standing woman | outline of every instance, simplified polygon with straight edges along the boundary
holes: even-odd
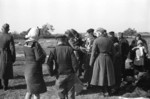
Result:
[[[8,25],[7,23],[3,25],[2,28],[2,34],[0,34],[0,81],[1,79],[0,83],[0,87],[3,87],[3,90],[7,90],[8,86],[8,82],[10,78],[11,80],[13,77],[13,63],[15,62],[16,58],[15,48],[14,44],[14,40],[12,36],[10,36],[12,35],[8,33],[9,29],[9,23]]]
[[[26,38],[28,38],[25,43],[24,47],[25,61],[26,62],[25,65],[25,78],[27,86],[27,92],[25,98],[26,99],[31,99],[32,95],[34,96],[34,99],[40,99],[40,98],[39,94],[42,93],[46,92],[46,86],[43,78],[42,69],[42,65],[45,61],[46,55],[45,51],[43,50],[41,46],[38,42],[39,37],[40,33],[39,28],[31,28],[31,30],[29,32],[26,36]]]
[[[108,87],[109,88],[115,84],[115,77],[113,64],[112,59],[113,54],[114,56],[114,52],[113,43],[109,37],[107,37],[106,32],[106,30],[102,28],[98,28],[97,31],[97,36],[98,38],[94,40],[93,46],[92,48],[92,52],[90,60],[90,66],[94,66],[93,69],[93,73],[92,77],[91,84],[92,85],[100,86],[104,88],[103,90],[105,94],[106,95],[111,94],[107,91],[109,91]]]

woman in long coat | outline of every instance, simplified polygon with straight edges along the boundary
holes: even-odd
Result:
[[[113,63],[112,61],[112,57],[114,53],[113,43],[106,35],[106,30],[102,28],[98,28],[97,31],[97,33],[99,37],[96,39],[95,40],[93,44],[92,52],[90,60],[90,66],[94,66],[93,69],[93,73],[91,83],[93,85],[102,86],[104,87],[104,91],[109,94],[107,91],[108,91],[108,87],[109,88],[115,84],[115,77]]]
[[[25,62],[25,78],[27,86],[27,92],[25,98],[26,99],[31,99],[32,95],[34,95],[34,99],[40,99],[39,94],[42,93],[46,92],[46,86],[43,78],[42,69],[42,64],[44,63],[46,56],[45,52],[44,51],[38,42],[39,30],[38,28],[32,28],[29,32],[27,36],[26,34],[26,38],[30,38],[27,40],[26,41],[24,46]]]
[[[13,77],[13,67],[12,67],[14,62],[15,62],[16,57],[15,50],[14,41],[12,36],[10,36],[12,35],[8,33],[9,29],[9,23],[8,25],[7,23],[3,25],[2,28],[2,34],[0,36],[0,81],[1,79],[0,83],[0,87],[3,87],[4,90],[7,90],[8,86],[8,82],[10,78],[11,80]]]

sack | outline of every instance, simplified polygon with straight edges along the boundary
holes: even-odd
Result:
[[[132,60],[128,58],[125,60],[125,69],[131,69],[132,67]]]

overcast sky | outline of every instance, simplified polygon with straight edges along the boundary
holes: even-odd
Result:
[[[6,22],[10,24],[10,30],[13,31],[17,30],[16,31],[20,32],[24,30],[27,30],[28,28],[37,26],[41,27],[43,24],[48,23],[53,25],[56,33],[63,33],[67,29],[73,28],[77,30],[79,32],[84,32],[89,28],[93,28],[95,29],[99,27],[103,27],[109,31],[121,32],[130,27],[131,28],[135,28],[137,31],[142,32],[150,32],[150,0],[0,0],[0,26],[2,26]]]

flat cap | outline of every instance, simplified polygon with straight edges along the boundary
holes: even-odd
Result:
[[[114,31],[110,31],[109,33],[110,35],[114,35],[115,34]]]

